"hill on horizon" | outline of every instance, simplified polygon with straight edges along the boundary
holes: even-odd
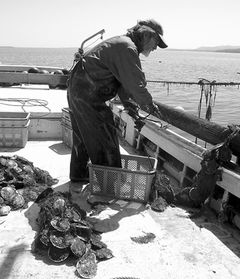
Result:
[[[221,52],[238,53],[240,52],[240,46],[222,45],[224,46],[220,46],[208,47],[208,46],[196,48],[195,50],[200,51],[208,51]]]

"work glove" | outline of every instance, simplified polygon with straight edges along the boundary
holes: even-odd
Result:
[[[153,103],[150,104],[146,105],[145,105],[141,107],[143,110],[150,114],[151,114],[156,117],[162,119],[162,115],[157,105]]]
[[[131,117],[135,119],[138,118],[138,110],[139,110],[138,106],[134,104],[135,103],[128,101],[130,102],[125,102],[124,105],[124,110],[126,110]]]

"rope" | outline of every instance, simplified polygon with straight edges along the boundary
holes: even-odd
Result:
[[[200,79],[199,82],[195,82],[179,81],[175,81],[157,80],[147,80],[147,82],[152,83],[156,83],[169,84],[186,85],[200,85],[204,84],[206,85],[223,86],[240,86],[240,83],[238,82],[219,82],[213,81],[211,82],[204,79]]]
[[[51,110],[48,106],[47,107],[48,103],[46,100],[40,99],[22,98],[0,98],[0,104],[3,105],[17,107],[21,107],[24,112],[26,112],[25,107],[42,107],[46,109],[50,114]],[[48,114],[48,113],[41,116],[42,117]]]

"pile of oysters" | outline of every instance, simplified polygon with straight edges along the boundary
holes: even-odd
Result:
[[[40,193],[49,187],[57,183],[58,181],[52,178],[48,172],[39,168],[34,167],[33,163],[22,157],[15,155],[11,156],[0,156],[0,216],[4,215],[8,215],[11,210],[15,210],[21,208],[26,208],[29,201],[35,201]]]
[[[37,202],[40,207],[40,210],[37,221],[39,226],[39,230],[35,242],[35,252],[47,255],[51,261],[59,263],[67,260],[74,260],[76,264],[76,269],[79,275],[83,278],[93,278],[97,272],[97,265],[98,261],[109,259],[113,257],[111,250],[107,248],[107,245],[101,241],[101,235],[93,229],[92,225],[86,220],[86,212],[77,205],[71,202],[70,194],[52,191],[47,189],[39,196]]]

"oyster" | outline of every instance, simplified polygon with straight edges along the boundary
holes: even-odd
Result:
[[[90,240],[93,251],[94,250],[105,248],[108,246],[100,240],[96,238],[91,238]]]
[[[6,186],[2,188],[1,191],[1,195],[4,200],[8,202],[12,202],[11,201],[15,195],[16,193],[16,189],[14,187],[10,186]]]
[[[1,206],[0,209],[0,216],[4,216],[8,215],[11,210],[10,206],[4,205],[5,206]]]
[[[53,207],[55,211],[56,209],[56,212],[60,213],[64,212],[66,203],[64,199],[60,197],[58,197],[53,203]]]
[[[48,246],[50,244],[49,235],[49,228],[45,228],[40,232],[39,236],[39,240],[42,241],[40,242],[46,246]]]
[[[83,240],[87,242],[90,240],[91,234],[92,231],[90,227],[86,225],[83,225],[78,223],[76,224],[72,224],[72,227],[75,234]]]
[[[35,201],[35,203],[39,203],[45,199],[46,197],[47,199],[47,196],[53,193],[53,189],[52,188],[48,188],[44,190],[41,192],[41,195],[40,193],[38,197]]]
[[[60,249],[54,246],[50,246],[48,250],[48,253],[49,259],[55,262],[62,262],[67,259],[70,253],[69,249],[68,248],[62,249]]]
[[[38,197],[38,193],[36,191],[32,190],[29,190],[25,192],[25,194],[30,201],[35,201]]]
[[[11,202],[11,206],[12,205],[14,209],[18,209],[23,207],[25,203],[25,201],[22,195],[21,194],[17,194],[12,198]]]
[[[67,217],[70,221],[78,223],[76,222],[80,222],[82,217],[81,216],[80,212],[76,211],[78,210],[73,207],[67,207],[65,211],[65,214],[64,215],[66,219]]]
[[[18,167],[18,165],[14,160],[11,159],[7,160],[7,161],[5,165],[9,168],[14,168]]]
[[[68,247],[69,245],[69,243],[66,243],[66,241],[64,233],[57,231],[52,231],[49,238],[52,245],[60,249],[63,249]]]
[[[63,232],[67,232],[70,228],[70,222],[65,218],[61,218],[56,216],[51,220],[50,224],[51,222],[52,227],[58,231]]]
[[[96,233],[92,233],[91,235],[91,239],[89,240],[101,240],[102,238],[101,234]]]
[[[78,273],[82,278],[86,278],[86,279],[95,277],[97,273],[97,263],[95,254],[92,252],[90,251],[88,252],[80,258],[81,259],[77,262],[76,269]]]
[[[7,162],[7,159],[1,156],[0,159],[0,163],[2,166],[6,166]]]
[[[80,238],[76,237],[75,238],[72,243],[70,247],[70,248],[74,255],[78,257],[82,257],[86,251],[86,246],[85,244]]]
[[[0,205],[3,205],[5,202],[3,198],[1,196],[0,198]]]
[[[70,246],[73,242],[75,238],[75,236],[74,236],[70,233],[66,233],[65,236],[65,241],[66,245]]]
[[[40,235],[38,235],[35,239],[33,243],[32,250],[34,253],[43,254],[43,250],[44,252],[47,248],[48,250],[48,246],[45,245],[45,243],[44,245],[40,239]]]
[[[100,261],[109,259],[113,257],[112,251],[110,249],[106,248],[102,248],[100,249],[95,251],[95,254],[98,260]]]

